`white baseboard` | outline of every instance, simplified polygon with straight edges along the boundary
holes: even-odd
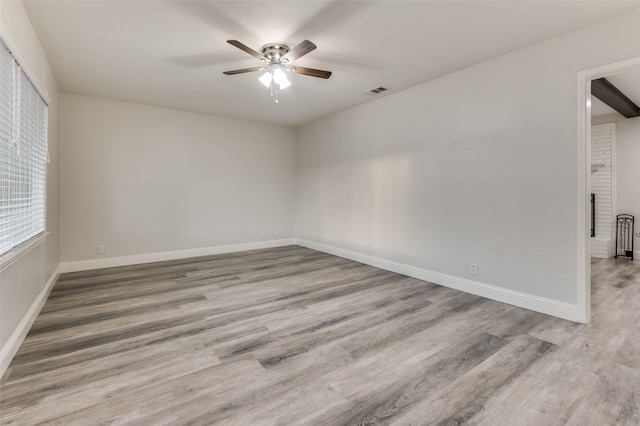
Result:
[[[487,284],[425,269],[361,253],[348,250],[325,244],[302,239],[296,239],[296,244],[305,247],[352,260],[379,268],[469,293],[483,297],[572,321],[578,322],[578,314],[577,305],[571,304]]]
[[[261,241],[228,245],[160,252],[125,256],[66,262],[61,263],[61,272],[63,273],[114,267],[156,262],[227,253],[259,249],[278,247],[295,244],[295,238],[288,238],[276,240]]]
[[[49,278],[40,293],[34,301],[29,309],[17,327],[12,334],[7,342],[0,351],[0,378],[4,374],[25,338],[30,330],[32,325],[45,303],[49,295],[61,272],[59,265]]]

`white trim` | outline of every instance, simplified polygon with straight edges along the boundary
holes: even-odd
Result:
[[[303,239],[296,239],[296,244],[305,247],[352,260],[397,273],[487,298],[542,313],[576,322],[578,317],[577,305],[571,304],[499,287],[422,268],[393,261],[316,242]]]
[[[576,277],[578,322],[587,323],[591,320],[591,268],[590,263],[591,259],[590,234],[590,225],[587,219],[589,217],[590,201],[587,196],[590,192],[590,137],[591,115],[590,106],[587,106],[587,100],[590,96],[591,80],[619,73],[640,66],[640,56],[579,72],[577,76],[577,125],[578,137],[577,144],[578,176],[577,213],[577,273]]]
[[[47,236],[51,232],[47,231],[40,232],[41,233],[17,246],[5,253],[0,256],[0,272],[6,269],[25,255],[34,249],[45,241]]]
[[[591,149],[590,132],[591,120],[591,79],[582,78],[579,72],[578,77],[578,120],[577,171],[578,175],[577,214],[576,222],[577,228],[577,240],[576,244],[577,262],[576,277],[577,299],[577,320],[582,323],[588,323],[591,316],[590,288],[585,292],[584,283],[590,283],[590,276],[591,270],[590,266],[591,250],[590,224],[588,219],[590,215],[590,198],[586,195],[591,193]]]
[[[259,249],[286,246],[295,244],[295,238],[287,238],[277,240],[261,241],[228,245],[160,252],[126,256],[96,259],[66,262],[61,263],[61,270],[63,273],[130,265],[180,259],[203,256]]]
[[[0,378],[4,374],[31,328],[32,325],[38,316],[61,272],[60,264],[58,265],[45,284],[43,288],[23,318],[6,343],[0,351]]]

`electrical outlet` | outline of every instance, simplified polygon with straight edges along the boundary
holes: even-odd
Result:
[[[266,235],[266,232],[267,231],[263,230],[261,232],[261,236],[263,239]]]
[[[475,263],[471,263],[470,266],[470,274],[473,275],[478,275],[478,265]]]
[[[274,231],[274,235],[275,237],[279,236],[280,232],[279,229],[275,229]]]
[[[104,244],[97,244],[96,249],[96,253],[99,254],[103,254],[105,253],[105,249]]]

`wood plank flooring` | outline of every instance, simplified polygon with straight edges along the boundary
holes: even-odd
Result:
[[[593,260],[593,322],[584,326],[460,292],[301,247],[291,246],[160,263],[65,274],[56,284],[38,319],[0,383],[0,424],[52,424],[65,425],[126,424],[153,425],[255,425],[459,424],[506,425],[638,425],[640,416],[640,262]]]

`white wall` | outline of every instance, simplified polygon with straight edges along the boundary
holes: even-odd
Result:
[[[616,149],[617,209],[617,214],[632,214],[635,218],[635,223],[636,235],[634,239],[634,246],[635,250],[634,257],[640,259],[640,219],[640,117],[619,120],[616,125]]]
[[[21,2],[12,2],[0,1],[0,33],[31,79],[41,91],[45,91],[49,101],[48,120],[48,141],[51,161],[47,168],[47,229],[49,233],[43,243],[0,272],[0,375],[28,329],[26,314],[35,308],[47,281],[53,281],[60,260],[59,251],[59,187],[58,183],[59,171],[58,138],[58,88],[45,55],[23,7]]]
[[[296,236],[300,238],[514,291],[573,305],[577,304],[577,197],[578,191],[577,72],[640,55],[640,12],[636,11],[538,44],[311,123],[297,130]],[[478,276],[469,275],[470,262],[478,263]]]
[[[295,136],[292,129],[135,104],[67,94],[61,94],[61,194],[62,258],[63,262],[125,256],[226,245],[293,237]],[[97,243],[105,244],[105,255],[96,254]]]

